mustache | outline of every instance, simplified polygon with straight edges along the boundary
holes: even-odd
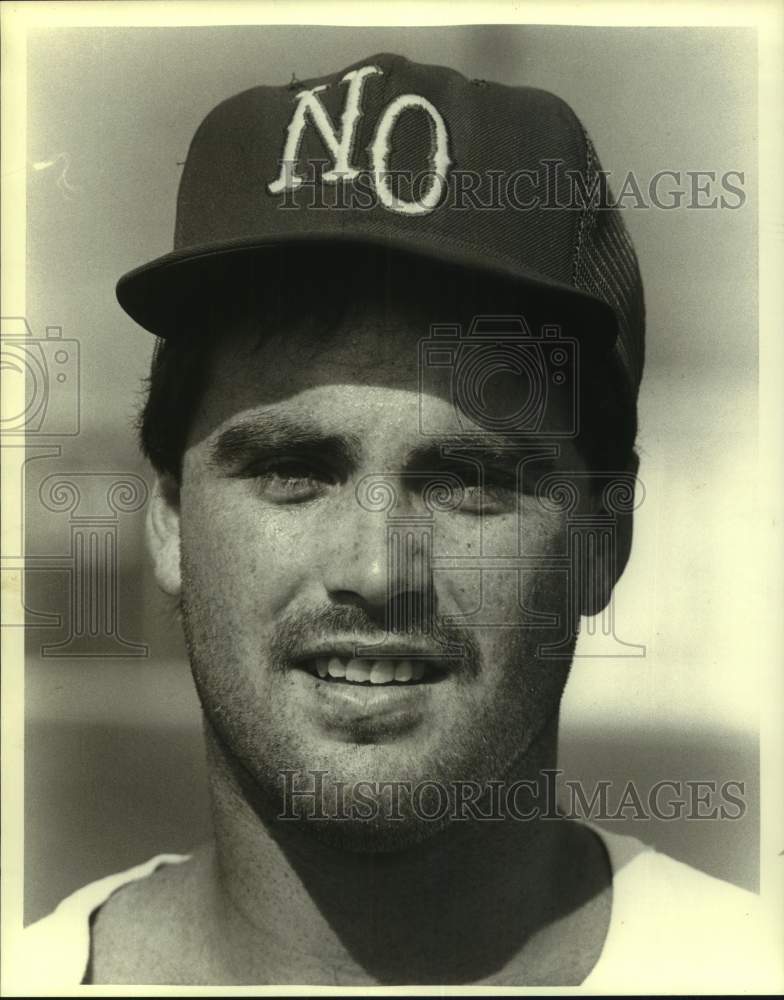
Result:
[[[396,648],[409,645],[415,651],[436,657],[445,668],[474,676],[478,675],[481,665],[481,658],[477,641],[470,630],[431,617],[427,622],[412,622],[403,630],[397,621],[391,628],[381,628],[378,622],[362,607],[354,605],[328,605],[317,609],[306,609],[282,618],[276,625],[270,640],[270,651],[273,668],[283,672],[312,649],[331,637],[352,638],[362,655],[371,658],[373,654],[371,648],[363,651],[363,647],[377,647],[380,654],[392,641]]]

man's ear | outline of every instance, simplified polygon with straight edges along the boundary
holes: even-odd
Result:
[[[622,477],[617,480],[618,490],[609,490],[605,493],[623,498],[609,510],[606,502],[598,508],[598,518],[606,521],[609,531],[598,531],[589,550],[587,544],[583,545],[586,563],[580,579],[580,613],[584,616],[593,616],[603,611],[610,602],[614,588],[624,571],[630,555],[633,533],[634,492],[639,461],[634,453]]]
[[[180,520],[179,487],[173,477],[167,474],[161,474],[156,478],[147,512],[146,525],[146,538],[148,548],[153,560],[155,577],[159,587],[167,594],[179,597],[181,586],[180,559]]]

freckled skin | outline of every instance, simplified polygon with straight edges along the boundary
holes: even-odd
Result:
[[[355,606],[379,621],[392,592],[410,587],[411,566],[400,569],[398,578],[388,579],[387,522],[383,513],[364,509],[357,499],[357,484],[367,475],[380,474],[393,485],[402,504],[415,508],[419,500],[402,476],[408,453],[422,441],[419,404],[426,406],[429,431],[448,430],[454,422],[453,402],[443,395],[419,396],[416,331],[405,327],[380,331],[367,320],[323,346],[298,337],[266,338],[261,344],[237,334],[217,350],[207,392],[194,422],[181,473],[180,518],[183,620],[195,679],[208,721],[226,752],[263,796],[276,802],[280,769],[327,770],[332,781],[492,780],[503,776],[555,720],[569,662],[538,657],[540,644],[563,639],[566,611],[565,581],[558,572],[528,572],[519,584],[515,571],[439,568],[431,574],[437,616],[468,615],[480,658],[476,676],[461,675],[433,687],[415,725],[393,738],[354,743],[325,726],[291,673],[273,670],[269,647],[280,620],[332,606]],[[230,476],[210,462],[211,447],[222,430],[267,408],[291,418],[315,421],[327,434],[352,435],[362,444],[356,465],[344,481],[303,503],[275,503],[256,478]],[[527,496],[487,515],[454,510],[432,515],[432,554],[455,562],[480,550],[492,554],[563,554],[565,550],[565,515],[544,510]],[[415,841],[437,829],[410,816],[393,830],[395,845]],[[523,627],[524,608],[554,615],[552,627]],[[560,463],[565,470],[585,467],[571,444],[565,444]],[[377,846],[384,846],[385,831],[379,828]],[[343,823],[340,836],[352,836]]]

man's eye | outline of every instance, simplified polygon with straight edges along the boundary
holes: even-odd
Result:
[[[485,469],[483,477],[478,474],[461,475],[463,486],[463,500],[458,509],[467,513],[480,513],[489,514],[504,513],[516,510],[523,494],[527,494],[533,491],[537,477],[527,470],[520,476],[517,470],[488,468]]]
[[[328,471],[308,462],[296,461],[276,461],[267,463],[251,471],[251,475],[265,499],[278,503],[299,502],[318,497],[336,480]]]
[[[462,502],[459,509],[468,513],[482,513],[489,514],[506,512],[516,509],[519,498],[518,491],[513,487],[497,483],[487,483],[481,486],[476,484],[466,485],[464,489]]]
[[[537,476],[532,470],[523,470],[522,476],[516,468],[494,468],[490,466],[483,470],[472,468],[448,469],[441,478],[434,472],[424,491],[429,506],[435,504],[435,509],[474,514],[499,514],[516,511],[523,495],[534,493]],[[423,489],[418,481],[415,488]]]

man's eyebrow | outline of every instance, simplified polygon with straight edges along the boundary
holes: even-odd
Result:
[[[255,455],[287,450],[314,450],[327,457],[334,457],[350,463],[356,463],[361,449],[361,440],[354,435],[329,433],[317,423],[305,417],[293,418],[267,411],[255,414],[236,423],[219,434],[210,450],[210,462],[217,466],[230,467]]]

